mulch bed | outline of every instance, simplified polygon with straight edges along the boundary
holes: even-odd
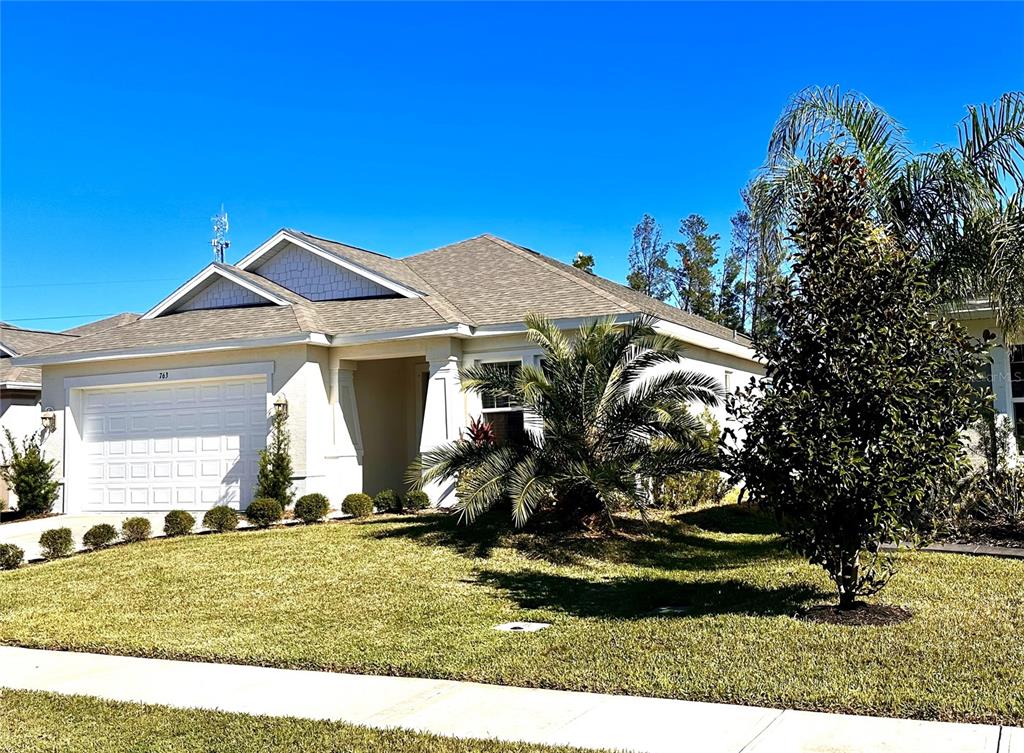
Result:
[[[847,626],[877,626],[897,624],[910,620],[913,615],[912,611],[907,608],[899,606],[879,604],[870,604],[863,602],[857,602],[854,607],[847,609],[841,609],[836,605],[823,605],[810,608],[797,616],[809,622],[833,624]]]

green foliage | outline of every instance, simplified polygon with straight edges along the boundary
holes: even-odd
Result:
[[[256,498],[251,501],[245,512],[246,517],[251,524],[258,528],[267,528],[282,519],[283,515],[283,508],[281,504],[278,500],[269,498]]]
[[[405,508],[411,511],[416,511],[426,509],[430,507],[431,503],[430,499],[426,492],[419,490],[413,490],[408,493],[405,498]]]
[[[676,510],[686,507],[702,505],[716,505],[721,503],[732,488],[732,484],[716,469],[672,475],[660,481],[652,481],[652,493],[655,505],[672,510]],[[706,434],[698,440],[709,454],[716,453],[722,433],[719,424],[710,411],[706,410],[699,416],[706,429]]]
[[[117,530],[113,525],[107,524],[97,524],[88,529],[83,537],[83,543],[86,548],[94,550],[108,546],[116,540],[118,536]]]
[[[647,317],[621,326],[607,319],[586,324],[571,338],[548,319],[531,315],[526,318],[528,338],[544,350],[545,367],[526,366],[514,371],[483,366],[462,371],[462,388],[508,398],[540,419],[543,436],[529,430],[521,441],[502,444],[478,443],[465,436],[422,455],[411,467],[408,476],[413,487],[458,476],[461,487],[458,508],[462,521],[470,522],[501,500],[511,500],[513,522],[520,527],[540,508],[551,510],[569,526],[590,527],[612,525],[611,513],[623,506],[643,510],[649,502],[645,480],[716,467],[717,458],[700,443],[706,431],[687,409],[688,402],[716,405],[722,389],[713,378],[685,370],[680,360],[682,343],[656,333]]]
[[[236,530],[239,522],[239,515],[236,510],[226,505],[218,505],[208,510],[204,515],[202,521],[203,527],[218,532],[226,532]]]
[[[717,313],[714,268],[717,261],[717,245],[720,235],[708,233],[708,224],[704,218],[696,214],[691,214],[680,222],[680,233],[685,240],[674,244],[679,257],[679,266],[673,272],[675,290],[680,308],[708,319],[717,320]],[[738,271],[732,274],[734,279]]]
[[[10,490],[17,496],[19,510],[27,516],[44,515],[50,513],[59,495],[60,485],[54,474],[57,463],[44,457],[42,449],[42,433],[37,432],[23,438],[20,447],[13,437],[9,429],[4,429],[7,446],[6,450],[0,445],[0,474]]]
[[[346,496],[342,504],[342,512],[357,518],[366,517],[372,514],[374,505],[374,501],[369,495],[362,493],[354,493]]]
[[[574,258],[572,266],[590,274],[594,274],[595,259],[593,255],[584,253],[583,251],[579,251]]]
[[[402,511],[403,505],[402,497],[395,491],[391,489],[384,489],[377,494],[374,498],[374,506],[377,511],[383,513],[397,513]]]
[[[308,524],[319,522],[328,514],[330,508],[329,501],[325,495],[317,493],[311,493],[301,497],[296,501],[294,511],[295,517]]]
[[[123,541],[130,543],[134,543],[146,540],[151,536],[152,529],[150,521],[144,517],[129,517],[122,522],[121,536]]]
[[[43,532],[39,540],[42,557],[47,560],[52,560],[69,556],[74,550],[74,544],[71,529],[66,527],[50,529]]]
[[[634,228],[632,245],[628,255],[629,272],[627,276],[627,284],[633,289],[658,300],[665,300],[671,292],[671,268],[666,258],[670,245],[662,240],[662,229],[651,215],[645,213],[641,220]]]
[[[21,564],[24,558],[24,550],[15,545],[7,543],[0,543],[0,570],[14,570]]]
[[[734,467],[755,502],[779,516],[790,546],[826,570],[838,588],[841,607],[852,606],[857,596],[879,591],[893,573],[892,562],[878,549],[883,543],[917,539],[935,490],[954,481],[962,472],[961,432],[975,412],[977,398],[970,386],[980,365],[981,348],[957,323],[935,318],[935,295],[929,292],[921,262],[878,225],[872,212],[864,170],[854,158],[835,158],[813,177],[801,197],[791,239],[796,249],[792,277],[771,300],[769,313],[778,321],[779,334],[759,341],[758,352],[768,362],[767,378],[758,389],[751,387],[729,403],[745,432],[744,445],[733,454]]]
[[[171,510],[165,517],[163,530],[165,535],[169,537],[182,536],[191,533],[196,521],[194,517],[186,511],[180,510]]]
[[[283,411],[275,411],[272,418],[270,440],[268,446],[260,452],[257,482],[254,494],[255,498],[270,498],[278,501],[283,508],[289,507],[293,500],[292,479],[293,469],[290,451],[290,437],[287,427],[287,414]]]

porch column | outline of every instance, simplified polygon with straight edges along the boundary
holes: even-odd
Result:
[[[342,360],[331,366],[330,373],[329,402],[331,413],[332,447],[328,460],[333,467],[332,475],[337,481],[338,504],[348,494],[362,491],[363,481],[362,473],[363,447],[354,383],[354,373],[357,368],[357,362]]]
[[[465,422],[465,413],[461,391],[459,375],[460,356],[450,347],[438,350],[432,349],[428,352],[429,374],[419,447],[421,453],[457,439]],[[436,506],[450,506],[456,502],[455,479],[447,479],[426,485],[424,489]]]

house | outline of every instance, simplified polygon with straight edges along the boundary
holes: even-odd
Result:
[[[14,357],[31,353],[42,348],[57,345],[83,335],[93,333],[137,319],[137,314],[124,313],[61,332],[25,329],[0,321],[0,445],[6,445],[4,430],[8,430],[16,440],[40,430],[41,426],[41,370],[37,367],[17,365],[13,363]],[[10,502],[5,484],[0,479],[0,502]]]
[[[324,492],[336,506],[348,492],[404,488],[405,468],[420,451],[456,438],[471,417],[483,415],[502,434],[520,429],[526,419],[518,406],[461,391],[459,368],[480,363],[537,363],[541,352],[525,338],[523,319],[528,312],[542,313],[567,329],[598,316],[625,321],[647,312],[656,317],[657,327],[687,343],[687,365],[734,386],[763,373],[747,339],[730,330],[500,238],[484,235],[400,259],[288,229],[279,232],[235,264],[212,263],[133,322],[55,343],[18,360],[24,366],[42,370],[42,400],[58,414],[44,449],[60,460],[65,512],[199,510],[221,503],[243,508],[250,502],[271,411],[286,411],[297,492]],[[428,489],[437,504],[452,500],[450,488]]]

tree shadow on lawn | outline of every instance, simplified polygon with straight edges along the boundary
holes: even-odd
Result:
[[[484,569],[478,576],[478,583],[500,590],[515,601],[524,609],[554,610],[578,617],[629,620],[655,617],[677,619],[707,615],[738,614],[762,616],[795,615],[810,602],[821,600],[830,595],[815,586],[800,584],[763,588],[736,579],[682,582],[664,578],[597,580],[533,571],[510,572]],[[682,609],[659,614],[659,608]]]
[[[527,558],[565,566],[580,565],[589,560],[663,569],[725,569],[743,567],[757,560],[782,555],[781,542],[774,537],[758,540],[731,541],[704,536],[695,526],[711,532],[721,527],[750,529],[742,532],[770,534],[774,532],[770,519],[744,522],[751,514],[734,504],[719,508],[698,510],[673,516],[672,520],[653,519],[646,523],[634,517],[619,517],[616,530],[600,536],[545,529],[517,531],[511,528],[507,511],[492,510],[469,525],[459,525],[455,516],[439,514],[422,515],[399,520],[402,526],[374,533],[379,539],[404,539],[430,546],[444,546],[469,557],[487,559],[498,546],[508,548]]]

